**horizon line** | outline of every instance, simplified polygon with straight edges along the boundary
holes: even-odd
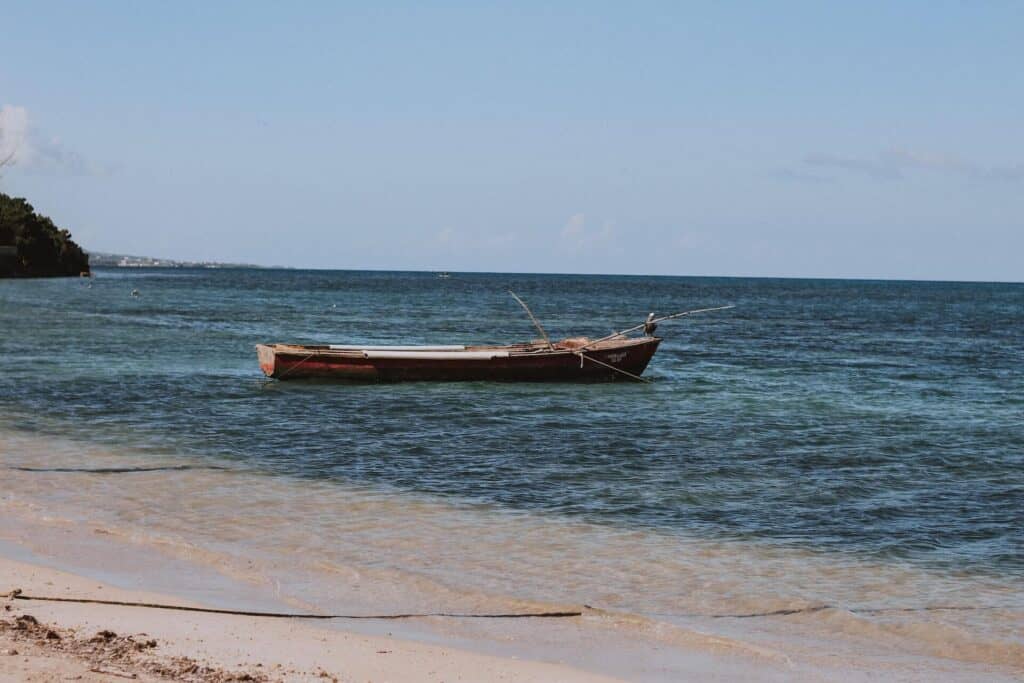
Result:
[[[302,271],[436,274],[440,273],[478,275],[506,275],[580,277],[692,278],[715,279],[805,280],[832,281],[891,282],[952,284],[994,284],[1023,285],[1024,280],[993,280],[852,276],[833,276],[759,275],[711,275],[648,273],[559,272],[553,271],[502,271],[390,268],[369,267],[365,268],[269,265],[234,263],[222,261],[179,259],[156,257],[144,257],[161,260],[216,264],[215,267],[191,266],[115,266],[101,265],[94,268],[116,270],[244,270],[285,270]],[[107,254],[111,252],[97,252]]]

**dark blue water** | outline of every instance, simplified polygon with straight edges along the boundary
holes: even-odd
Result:
[[[459,274],[446,281],[424,273],[245,270],[101,270],[90,286],[86,280],[0,281],[0,429],[34,431],[162,454],[209,455],[272,474],[324,479],[444,496],[452,499],[705,537],[751,539],[971,571],[1024,572],[1024,285],[908,282]],[[655,383],[350,385],[266,382],[258,370],[253,345],[260,341],[413,343],[510,342],[535,337],[529,322],[506,291],[510,286],[528,301],[553,336],[598,335],[639,322],[649,313],[731,304],[737,308],[662,326],[665,341],[647,372]]]

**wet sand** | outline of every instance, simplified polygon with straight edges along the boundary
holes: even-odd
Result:
[[[4,487],[0,489],[0,591],[74,592],[80,597],[160,595],[160,601],[231,609],[372,614],[414,611],[509,612],[580,609],[581,618],[547,620],[422,618],[398,621],[292,622],[158,612],[134,608],[15,602],[16,607],[57,633],[75,629],[62,643],[85,639],[86,656],[95,632],[146,633],[166,645],[141,654],[191,658],[214,670],[234,671],[239,664],[292,667],[273,675],[284,680],[317,674],[319,666],[344,680],[488,680],[502,675],[514,680],[587,680],[604,675],[642,681],[707,680],[1017,680],[1023,669],[1019,584],[985,577],[957,577],[785,550],[695,541],[452,505],[398,494],[362,490],[210,467],[211,462],[116,453],[54,439],[0,433]],[[80,668],[83,653],[60,649],[44,638],[31,638],[27,646],[3,644],[6,649],[41,648],[25,662],[8,656],[3,667],[68,659]],[[1005,606],[988,610],[901,612],[900,608],[951,603]],[[893,612],[856,612],[857,607],[897,607]],[[0,669],[0,673],[20,681],[24,670]],[[451,666],[420,666],[409,663],[436,660]],[[154,676],[143,661],[135,674]],[[336,657],[321,648],[326,642],[341,653]]]
[[[127,677],[148,680],[228,681],[233,680],[322,680],[355,681],[397,680],[491,680],[600,682],[614,679],[555,664],[487,656],[456,649],[398,639],[315,628],[299,620],[167,611],[133,607],[33,601],[0,597],[0,680],[48,681],[69,679],[108,681]],[[179,597],[120,589],[91,579],[35,565],[0,558],[0,585],[20,587],[24,594],[62,597],[99,596],[106,600],[195,605]]]

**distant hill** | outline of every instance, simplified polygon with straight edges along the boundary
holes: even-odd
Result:
[[[76,276],[90,271],[88,255],[72,239],[69,231],[58,228],[48,217],[40,215],[24,198],[16,198],[0,192],[0,277],[43,277]]]
[[[208,261],[186,261],[143,256],[139,256],[99,252],[88,252],[89,262],[94,267],[147,268],[151,267],[172,268],[257,268],[262,267],[248,264],[227,263]]]

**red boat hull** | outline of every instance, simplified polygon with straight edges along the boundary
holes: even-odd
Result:
[[[579,352],[568,348],[552,350],[511,351],[501,355],[503,349],[519,349],[523,347],[475,347],[495,350],[496,357],[461,358],[455,353],[452,358],[437,358],[448,354],[424,354],[435,357],[370,357],[357,351],[336,351],[329,348],[273,344],[257,346],[261,369],[267,376],[280,379],[322,378],[349,381],[380,382],[419,381],[595,381],[630,380],[628,375],[641,376],[662,340],[653,336],[604,342],[598,347]]]

